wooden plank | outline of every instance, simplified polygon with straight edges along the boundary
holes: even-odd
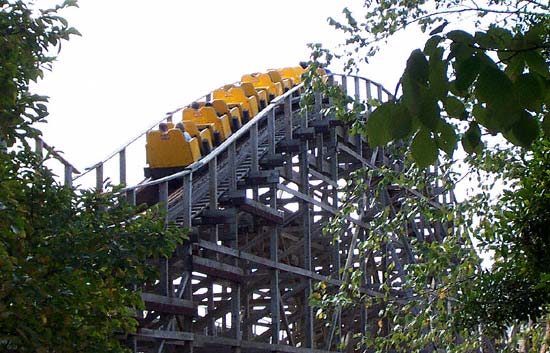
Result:
[[[305,348],[289,346],[287,345],[266,343],[232,339],[218,336],[208,336],[195,334],[194,337],[197,344],[201,346],[216,345],[222,345],[234,347],[238,347],[252,349],[267,352],[303,353],[336,353],[336,352],[310,348]]]
[[[261,203],[247,198],[243,203],[238,206],[243,211],[257,216],[274,223],[279,224],[284,224],[284,213],[271,207],[265,205]]]
[[[197,311],[196,307],[193,302],[188,300],[172,297],[168,297],[156,294],[150,293],[142,293],[141,297],[145,304],[147,309],[161,312],[179,315],[190,315],[197,316]]]
[[[278,189],[286,192],[301,199],[321,208],[322,209],[329,212],[333,215],[337,215],[337,211],[333,208],[324,203],[313,198],[298,191],[292,189],[282,184],[278,184]],[[348,216],[346,219],[351,222],[355,223],[355,224],[364,228],[368,228],[367,224],[357,219]]]
[[[147,329],[141,328],[134,335],[141,338],[147,338],[168,340],[187,341],[194,341],[194,334],[190,332],[172,331],[168,331]]]
[[[222,263],[217,261],[196,256],[192,256],[193,270],[199,272],[211,275],[212,276],[226,279],[239,282],[243,282],[244,271],[238,267]]]
[[[248,253],[227,247],[199,239],[198,246],[207,249],[223,254],[232,256],[261,265],[274,269],[278,269],[282,271],[324,282],[331,285],[338,286],[342,284],[342,280],[333,279],[327,276],[321,275],[315,272],[298,267],[277,262]],[[363,289],[362,292],[374,297],[383,297],[383,294],[370,289]]]

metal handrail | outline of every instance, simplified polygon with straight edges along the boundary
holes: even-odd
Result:
[[[198,161],[190,165],[181,171],[171,175],[155,180],[143,181],[133,186],[126,187],[123,191],[130,191],[148,186],[155,185],[187,175],[201,168],[222,153],[238,139],[249,131],[252,126],[258,121],[263,118],[277,106],[287,98],[302,88],[305,84],[301,83],[282,95],[277,97],[255,117],[246,124],[215,149]],[[76,180],[95,170],[97,174],[96,177],[96,185],[100,190],[103,179],[103,166],[115,156],[119,155],[121,159],[121,177],[121,183],[126,183],[126,176],[125,165],[123,173],[122,164],[125,164],[125,155],[127,148],[145,135],[160,123],[171,119],[174,114],[185,108],[184,106],[166,113],[165,117],[156,122],[132,139],[124,144],[99,162],[89,167],[82,173],[75,177],[72,181]],[[379,83],[366,78],[355,75],[334,74],[332,72],[328,77],[336,77],[340,78],[344,91],[348,92],[347,86],[349,78],[353,79],[355,83],[354,93],[356,98],[360,96],[359,89],[359,82],[362,81],[367,84],[367,97],[370,97],[371,91],[370,87],[374,86],[378,92],[378,99],[382,99],[382,94],[386,93],[390,99],[394,96]],[[207,94],[202,96],[194,101],[208,101],[211,97],[211,91]]]
[[[153,124],[133,138],[129,140],[120,147],[116,149],[110,154],[107,157],[91,166],[85,168],[85,171],[74,178],[73,181],[75,181],[80,178],[92,171],[100,165],[104,164],[120,153],[148,132],[170,117],[175,113],[183,109],[186,106],[175,109],[174,111],[168,112],[164,115],[166,116]],[[199,101],[205,99],[212,93],[210,92],[193,101]]]
[[[287,98],[303,87],[303,83],[294,87],[282,95],[277,97],[265,108],[237,131],[234,133],[221,144],[204,157],[188,166],[184,170],[168,176],[125,188],[120,191],[125,192],[141,188],[159,184],[190,174],[208,164],[213,159],[217,157],[222,153],[233,143],[250,130],[255,124],[266,116],[270,112],[282,103]]]

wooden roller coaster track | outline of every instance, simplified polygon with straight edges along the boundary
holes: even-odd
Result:
[[[360,168],[375,169],[384,166],[399,170],[402,161],[389,159],[383,148],[371,149],[363,138],[350,134],[346,126],[319,111],[331,102],[318,94],[313,111],[299,109],[302,86],[297,86],[272,102],[255,117],[204,158],[175,174],[156,180],[146,180],[124,190],[132,202],[163,203],[167,210],[168,219],[192,230],[189,242],[181,246],[170,259],[159,262],[160,276],[154,284],[142,289],[146,310],[138,314],[139,330],[130,339],[134,352],[278,352],[301,353],[354,351],[353,341],[343,337],[366,333],[375,324],[378,313],[367,309],[341,310],[328,323],[316,317],[309,302],[314,284],[321,281],[337,290],[343,281],[341,268],[360,265],[363,270],[362,291],[369,296],[381,296],[380,283],[398,283],[405,278],[405,264],[415,261],[408,237],[396,235],[379,249],[361,255],[353,251],[357,243],[366,236],[368,229],[365,218],[374,208],[388,205],[402,197],[415,197],[414,190],[390,190],[378,195],[367,192],[357,216],[348,218],[349,228],[336,243],[322,235],[322,229],[338,211],[340,203],[339,185],[353,172]],[[391,95],[378,84],[357,76],[332,75],[330,80],[356,99],[365,102],[370,99],[387,100]],[[134,145],[138,145],[143,156],[143,134],[87,171],[95,171],[98,189],[104,184],[106,164],[114,161],[113,175],[126,184],[130,175],[127,151]],[[445,224],[428,224],[420,214],[411,217],[409,228],[420,238],[429,233],[435,240],[447,234]],[[452,194],[428,195],[435,207],[454,200]],[[65,163],[65,180],[69,182],[73,166]],[[207,95],[200,99],[207,101],[212,98]]]

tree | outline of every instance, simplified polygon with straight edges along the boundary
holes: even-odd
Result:
[[[37,10],[23,1],[0,1],[0,58],[0,115],[0,140],[4,145],[0,150],[0,350],[4,352],[121,352],[125,350],[120,338],[134,330],[137,324],[134,316],[135,310],[144,310],[138,288],[151,279],[155,271],[148,261],[163,256],[167,257],[184,238],[180,229],[166,225],[164,215],[156,209],[145,210],[128,205],[109,185],[108,192],[100,193],[93,190],[78,190],[60,185],[51,171],[44,164],[45,158],[31,151],[27,140],[41,136],[33,124],[47,116],[46,97],[29,92],[29,83],[41,77],[44,69],[50,69],[54,57],[49,55],[61,41],[78,32],[72,28],[58,15],[58,11],[69,6],[76,6],[72,0],[49,10]]]
[[[438,154],[431,152],[440,150],[451,156],[459,140],[467,152],[472,153],[482,148],[482,135],[502,133],[509,142],[528,148],[538,135],[540,123],[549,132],[550,118],[542,118],[548,115],[550,74],[548,63],[550,48],[550,27],[549,6],[537,1],[491,1],[483,8],[474,1],[385,1],[367,2],[366,13],[359,22],[349,10],[344,9],[345,21],[328,20],[334,27],[347,35],[346,43],[367,57],[375,54],[381,41],[415,23],[419,24],[424,32],[429,32],[430,36],[423,49],[417,49],[410,54],[405,70],[396,90],[397,99],[376,109],[364,128],[370,137],[369,141],[372,146],[381,146],[391,141],[412,138],[410,152],[419,165],[426,166],[434,163]],[[476,33],[459,29],[445,30],[460,25],[457,19],[466,14],[475,14]],[[329,61],[340,54],[317,50],[317,56]],[[352,57],[347,63],[347,68],[351,70],[356,61]]]
[[[444,172],[437,181],[451,189],[458,181],[451,166],[457,163],[454,154],[459,142],[469,156],[463,161],[469,169],[467,175],[477,186],[465,201],[441,212],[429,207],[414,199],[404,203],[392,219],[379,212],[370,224],[375,235],[398,229],[410,210],[423,210],[430,221],[451,219],[456,227],[451,235],[440,242],[414,244],[418,262],[409,266],[406,288],[414,294],[406,306],[395,302],[390,294],[381,299],[366,297],[353,290],[353,281],[342,286],[342,292],[328,296],[321,286],[313,303],[328,311],[334,305],[383,305],[379,322],[389,325],[388,333],[379,329],[377,338],[365,337],[362,342],[366,348],[378,351],[409,349],[413,351],[499,351],[546,352],[550,333],[547,317],[550,300],[548,269],[548,228],[550,224],[548,157],[549,153],[550,61],[550,26],[549,5],[535,1],[492,1],[480,6],[475,1],[366,1],[366,12],[359,17],[345,9],[343,21],[329,20],[334,27],[347,35],[345,53],[335,53],[317,45],[313,45],[314,66],[357,52],[363,54],[363,60],[376,53],[379,43],[412,24],[418,24],[429,37],[423,48],[412,51],[395,93],[396,98],[388,102],[355,102],[336,87],[327,85],[312,72],[308,78],[312,91],[322,89],[336,104],[325,112],[349,123],[354,132],[364,134],[372,147],[383,146],[407,154],[408,165],[399,176],[391,171],[379,171],[382,186],[414,187],[434,178],[426,167],[436,164]],[[493,252],[494,264],[491,270],[482,269],[476,251]],[[459,28],[468,25],[468,21],[457,21],[465,14],[474,14],[475,33]],[[371,238],[359,245],[358,250],[376,247],[380,239]],[[342,224],[336,219],[330,229],[336,237]],[[495,183],[504,185],[504,192],[496,195],[493,189]],[[347,185],[361,192],[361,178],[356,178],[357,185]],[[367,105],[373,106],[374,111],[364,119]],[[347,69],[351,70],[357,62],[349,57]],[[498,134],[504,137],[499,139],[491,137]]]

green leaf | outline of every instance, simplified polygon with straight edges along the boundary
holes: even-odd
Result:
[[[472,114],[478,123],[482,125],[486,128],[493,134],[508,130],[511,126],[515,124],[520,117],[521,109],[507,105],[497,105],[491,104],[486,107],[482,107],[479,103],[473,106]]]
[[[434,35],[442,32],[447,25],[448,25],[448,21],[445,20],[442,24],[437,27],[430,32],[429,35]]]
[[[430,87],[432,92],[438,99],[442,99],[447,95],[449,88],[449,84],[447,74],[447,62],[442,60],[443,50],[442,48],[438,48],[429,59],[429,79]]]
[[[392,109],[390,122],[389,127],[392,139],[400,139],[404,138],[410,134],[412,129],[412,122],[413,118],[404,105],[405,104],[398,104]]]
[[[424,84],[428,81],[429,73],[429,69],[428,62],[426,58],[420,49],[415,49],[411,54],[407,62],[405,71],[413,81]]]
[[[368,142],[371,147],[383,146],[391,140],[390,122],[391,120],[392,111],[394,108],[394,103],[390,102],[380,105],[376,110],[372,112],[368,118],[366,125]]]
[[[485,67],[481,72],[477,80],[475,87],[475,93],[478,99],[485,102],[496,105],[507,104],[513,99],[513,83],[506,75],[503,71],[492,67]]]
[[[542,129],[546,137],[550,137],[550,113],[546,113],[544,117],[541,126],[542,124]]]
[[[456,135],[455,127],[451,125],[444,121],[442,121],[438,126],[436,140],[438,147],[450,156],[451,156],[456,148],[458,140],[457,133]]]
[[[461,42],[455,42],[451,43],[451,49],[449,55],[447,59],[449,60],[453,58],[455,58],[458,62],[463,61],[469,58],[470,57],[474,56],[475,52],[474,48],[469,44],[468,44]]]
[[[536,46],[540,45],[544,43],[544,39],[548,31],[547,23],[542,21],[531,26],[525,35],[526,44],[530,47]]]
[[[416,134],[412,141],[410,149],[413,157],[418,166],[422,168],[427,167],[433,164],[437,161],[438,154],[438,150],[437,145],[430,135],[429,131],[425,129],[420,129]]]
[[[426,42],[426,43],[423,51],[426,55],[431,57],[435,52],[439,45],[443,39],[441,36],[435,35],[431,37]]]
[[[542,107],[545,92],[544,88],[544,84],[539,75],[532,73],[528,73],[522,75],[518,77],[514,84],[515,88],[515,92],[519,102],[521,106],[535,112],[539,112]]]
[[[454,42],[458,43],[473,44],[474,42],[474,37],[470,34],[462,30],[455,30],[448,33],[447,33],[446,37]]]
[[[550,77],[549,76],[549,70],[548,65],[543,57],[535,50],[531,50],[524,53],[525,60],[529,68],[530,72],[534,72],[546,78]]]
[[[494,37],[489,34],[488,32],[479,31],[475,33],[474,38],[475,41],[480,47],[485,48],[496,48],[497,46],[497,42],[496,42]]]
[[[508,60],[507,65],[505,69],[505,73],[511,78],[515,79],[522,74],[525,70],[525,58],[524,53],[518,53],[518,54],[512,57]]]
[[[425,93],[421,98],[420,109],[417,116],[420,121],[427,129],[431,131],[435,131],[441,119],[440,116],[440,110],[439,105],[437,99],[429,93]]]
[[[417,116],[420,110],[421,100],[423,95],[427,93],[427,88],[410,78],[410,75],[404,74],[401,80],[402,85],[403,89],[403,95],[402,99],[406,106],[409,111],[413,116]]]
[[[480,69],[480,62],[478,56],[471,56],[464,60],[457,61],[455,64],[455,69],[456,79],[454,83],[455,88],[460,92],[465,92],[470,86],[474,81],[479,73]]]
[[[505,136],[511,142],[519,146],[526,147],[530,147],[534,140],[539,134],[539,128],[538,121],[525,111],[523,111],[521,115],[521,119],[514,124],[510,130]]]
[[[481,130],[476,122],[472,122],[467,130],[464,134],[462,138],[462,145],[465,151],[470,154],[477,152],[481,149],[482,144],[481,143]]]
[[[449,116],[455,118],[459,119],[463,119],[466,112],[465,111],[465,106],[463,102],[457,98],[453,96],[448,96],[444,101],[444,107]]]

